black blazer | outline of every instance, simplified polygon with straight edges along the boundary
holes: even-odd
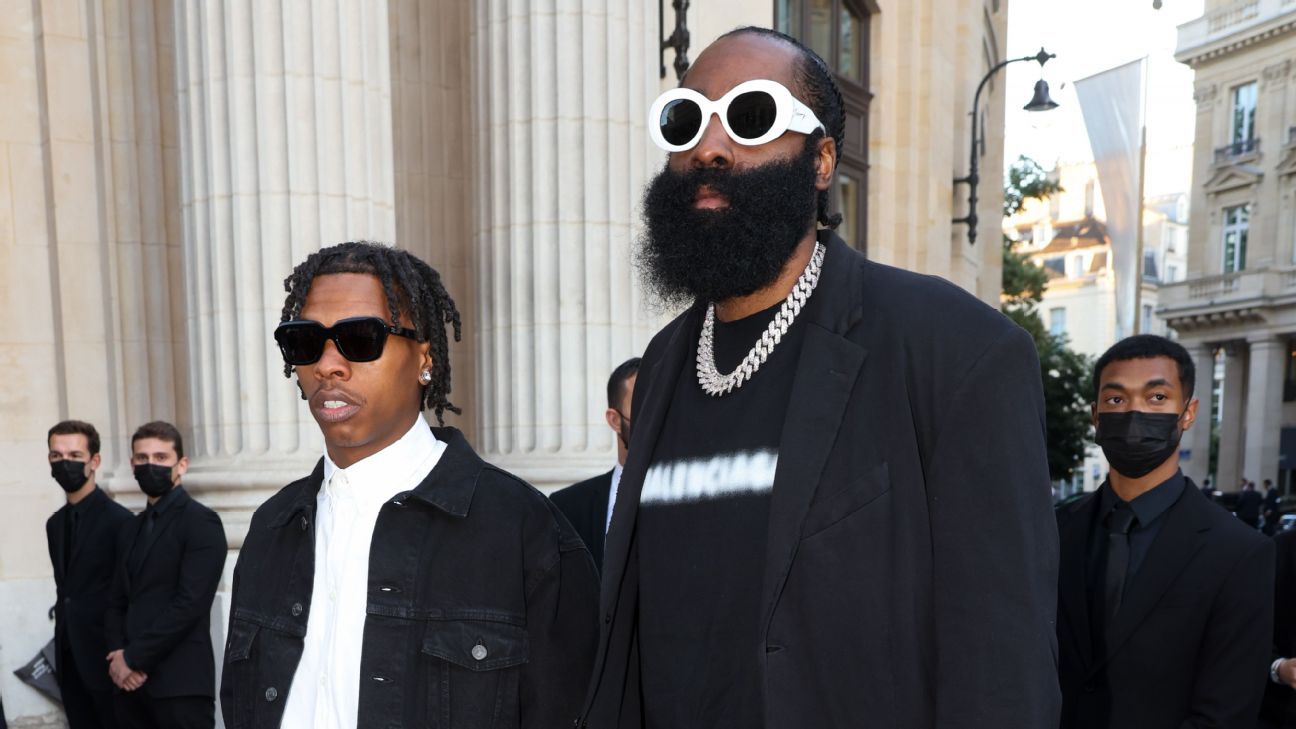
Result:
[[[1031,337],[1001,314],[948,282],[870,262],[826,230],[820,234],[828,249],[817,289],[802,312],[806,331],[790,394],[772,495],[760,634],[766,725],[772,729],[871,725],[909,729],[1037,729],[1057,726],[1059,702],[1054,655],[1057,547],[1047,463],[1040,368]],[[705,311],[699,303],[671,323],[648,345],[634,392],[635,429],[607,540],[602,594],[602,639],[583,721],[592,729],[641,726],[636,640],[638,561],[634,527],[642,485],[674,390],[682,376],[694,377],[686,355]]]
[[[65,571],[64,528],[73,507],[66,503],[46,521],[47,542],[55,578],[57,599],[54,608],[56,625],[55,638],[59,656],[70,653],[87,688],[96,691],[108,691],[112,689],[105,657],[108,652],[104,637],[104,620],[108,605],[110,588],[116,564],[117,537],[123,525],[132,518],[131,512],[110,498],[102,489],[96,488],[77,506],[79,523],[71,557]]]
[[[563,513],[578,533],[593,557],[596,566],[602,571],[607,517],[607,510],[613,471],[608,472],[552,493],[550,497]]]
[[[228,548],[220,517],[178,486],[170,496],[174,501],[159,515],[150,544],[141,543],[142,554],[132,555],[147,512],[139,514],[119,531],[117,568],[105,623],[109,651],[124,648],[127,665],[150,675],[142,690],[152,697],[215,696],[215,666],[210,633],[210,610],[223,568]]]
[[[1269,663],[1278,658],[1296,658],[1296,531],[1283,531],[1274,536],[1276,555],[1276,576],[1274,600],[1274,649]],[[1269,681],[1266,685],[1262,711],[1262,726],[1278,729],[1296,729],[1296,693],[1290,687]]]
[[[1273,610],[1273,543],[1206,498],[1190,480],[1178,501],[1171,507],[1143,563],[1127,588],[1122,606],[1100,651],[1092,646],[1085,569],[1090,530],[1099,503],[1098,492],[1060,509],[1058,516],[1062,554],[1058,627],[1064,729],[1245,729],[1255,728],[1270,661]]]

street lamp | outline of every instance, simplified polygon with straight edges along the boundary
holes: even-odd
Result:
[[[986,84],[999,70],[1012,63],[1026,61],[1034,61],[1039,63],[1042,69],[1045,63],[1057,55],[1047,53],[1042,47],[1037,54],[1003,61],[991,68],[985,75],[976,89],[972,113],[970,163],[968,176],[954,179],[954,185],[965,184],[969,185],[968,208],[967,216],[953,219],[954,224],[962,223],[968,225],[967,234],[969,244],[976,244],[978,217],[976,207],[978,199],[979,167],[978,142],[979,98]],[[1030,112],[1047,111],[1057,108],[1058,104],[1051,99],[1047,82],[1042,77],[1035,85],[1033,98],[1023,108]]]

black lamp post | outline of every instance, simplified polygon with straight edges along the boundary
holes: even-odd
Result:
[[[988,81],[1001,69],[1012,63],[1026,61],[1034,61],[1039,63],[1041,67],[1049,60],[1056,57],[1042,48],[1037,54],[1003,61],[991,68],[982,79],[975,92],[972,114],[970,160],[968,176],[955,178],[954,185],[965,184],[969,185],[968,208],[967,216],[953,219],[954,224],[962,223],[968,225],[967,236],[970,244],[976,244],[978,217],[976,207],[978,200],[977,192],[979,180],[978,127],[979,115],[979,98]],[[1047,82],[1041,78],[1035,85],[1033,99],[1022,108],[1028,111],[1047,111],[1055,108],[1059,105],[1051,99]]]

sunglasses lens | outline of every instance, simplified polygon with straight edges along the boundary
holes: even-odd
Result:
[[[769,132],[775,122],[777,115],[777,106],[773,97],[765,91],[750,91],[733,98],[727,109],[726,116],[730,129],[741,138],[749,140],[759,138]]]
[[[661,113],[659,122],[663,138],[672,145],[682,145],[687,143],[695,137],[701,125],[702,117],[701,110],[696,102],[686,99],[677,99],[666,104]]]
[[[327,336],[323,328],[319,325],[303,324],[282,325],[275,330],[274,336],[286,363],[294,366],[314,363],[320,359]]]
[[[340,352],[347,360],[354,362],[368,362],[376,360],[381,357],[386,339],[387,331],[383,323],[377,319],[358,319],[336,323],[333,328],[334,336]]]

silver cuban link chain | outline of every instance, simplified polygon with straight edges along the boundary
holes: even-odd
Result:
[[[714,347],[715,303],[708,305],[699,340],[697,354],[697,376],[699,384],[708,395],[718,397],[729,393],[740,387],[755,374],[781,340],[810,297],[817,285],[826,249],[821,243],[816,242],[810,261],[766,330],[735,370],[726,375],[721,374],[715,366]]]

